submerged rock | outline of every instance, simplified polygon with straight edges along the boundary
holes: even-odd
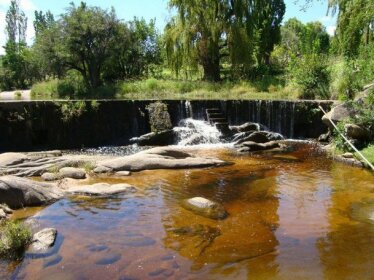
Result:
[[[17,176],[2,176],[0,179],[0,203],[4,203],[13,209],[16,209],[29,206],[38,206],[53,202],[58,199],[62,197],[63,193],[53,184],[38,182],[29,179],[16,177]]]
[[[57,235],[57,230],[53,228],[46,228],[34,234],[32,244],[32,250],[37,251],[44,251],[53,246],[55,242]]]
[[[114,171],[139,171],[143,170],[166,169],[198,168],[226,165],[230,163],[220,160],[211,158],[195,157],[174,147],[164,147],[160,148],[155,148],[137,153],[137,154],[99,162],[98,163],[97,167],[104,167],[112,169]]]
[[[84,169],[71,167],[64,167],[59,170],[58,176],[61,178],[65,178],[80,179],[85,179],[86,177],[86,173]]]
[[[194,197],[183,201],[182,206],[188,210],[194,212],[199,215],[209,218],[218,220],[223,219],[225,219],[228,215],[228,214],[222,205],[202,197]]]
[[[105,183],[99,183],[97,184],[90,185],[76,186],[72,187],[66,192],[73,194],[75,194],[93,196],[110,195],[122,193],[133,193],[137,192],[137,188],[133,186],[126,184],[116,184],[112,185]]]

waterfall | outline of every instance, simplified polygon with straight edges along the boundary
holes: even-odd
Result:
[[[185,106],[187,118],[193,118],[193,113],[192,109],[191,102],[187,100],[185,103]]]
[[[221,138],[221,134],[216,127],[211,125],[205,121],[192,119],[191,117],[187,119],[181,120],[178,126],[174,128],[178,138],[178,145],[183,146],[199,145],[204,144],[202,145],[213,144],[221,144],[222,142]]]

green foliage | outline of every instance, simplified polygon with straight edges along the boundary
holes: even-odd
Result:
[[[221,78],[221,67],[223,61],[228,61],[233,67],[233,72],[235,76],[245,75],[249,76],[249,72],[256,62],[257,66],[269,63],[270,54],[274,46],[280,39],[280,26],[285,10],[284,0],[257,1],[212,1],[170,0],[168,5],[177,10],[177,15],[171,19],[165,30],[165,43],[168,63],[178,76],[184,70],[187,77],[190,72],[196,72],[201,66],[204,73],[203,80],[218,82]]]
[[[19,222],[10,220],[1,222],[0,227],[1,231],[0,232],[0,255],[2,258],[13,259],[20,259],[22,256],[27,246],[31,241],[32,236],[30,230],[24,225]]]
[[[168,109],[166,104],[159,101],[158,101],[148,105],[146,109],[149,113],[149,120],[151,127],[151,131],[156,133],[164,131],[172,128],[172,126],[170,116],[168,112]]]
[[[295,83],[300,87],[301,91],[300,98],[305,99],[329,99],[329,92],[330,74],[328,68],[327,60],[325,56],[313,55],[307,55],[297,60],[290,66],[290,72],[292,76]]]

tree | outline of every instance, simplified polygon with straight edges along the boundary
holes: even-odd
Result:
[[[27,18],[22,10],[20,10],[19,4],[19,0],[12,0],[9,8],[6,14],[6,27],[7,41],[5,47],[5,54],[2,60],[3,67],[0,79],[3,87],[7,89],[16,87],[19,88],[23,88],[27,86],[28,72],[28,65],[27,61],[28,53],[26,41]]]
[[[38,37],[38,36],[41,32],[55,24],[55,20],[53,14],[49,11],[47,11],[44,15],[43,11],[35,11],[35,19],[33,23],[34,28],[36,37]]]
[[[111,81],[142,77],[154,74],[154,68],[162,63],[161,54],[161,39],[155,27],[155,21],[151,20],[148,24],[144,19],[135,18],[126,24],[121,22],[118,34],[116,38],[117,43],[113,46],[111,58],[106,63],[104,72],[105,79]]]
[[[83,2],[77,7],[72,3],[68,9],[66,14],[62,15],[61,19],[58,23],[58,27],[55,30],[55,38],[58,50],[57,54],[67,68],[76,70],[81,73],[86,83],[89,88],[96,88],[102,85],[102,77],[103,67],[105,63],[110,57],[112,49],[116,42],[116,37],[119,31],[119,21],[113,8],[109,12],[98,7],[89,7]]]
[[[257,65],[268,63],[270,54],[274,46],[279,40],[280,26],[285,10],[284,0],[216,0],[212,1],[204,0],[170,0],[169,5],[177,10],[177,15],[166,25],[165,36],[166,49],[169,65],[178,73],[182,68],[197,69],[200,65],[203,69],[204,75],[203,80],[216,81],[220,80],[221,59],[229,57],[235,72],[238,68],[247,72],[254,61],[253,56],[257,57]]]

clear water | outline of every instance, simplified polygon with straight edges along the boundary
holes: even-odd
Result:
[[[17,212],[16,217],[23,217],[37,213],[34,219],[40,228],[55,227],[59,231],[57,246],[51,256],[35,259],[27,257],[19,264],[2,264],[0,270],[3,278],[28,279],[374,279],[374,220],[374,175],[367,171],[332,162],[316,152],[310,145],[301,145],[297,151],[288,154],[249,156],[239,155],[229,149],[210,149],[196,150],[195,153],[234,161],[234,165],[211,169],[142,171],[124,179],[103,177],[91,179],[92,183],[102,181],[112,183],[125,182],[137,186],[140,190],[137,194],[91,199],[76,197],[65,199],[43,209],[28,209]],[[201,195],[223,204],[230,215],[225,220],[217,221],[202,217],[181,207],[181,200]]]

